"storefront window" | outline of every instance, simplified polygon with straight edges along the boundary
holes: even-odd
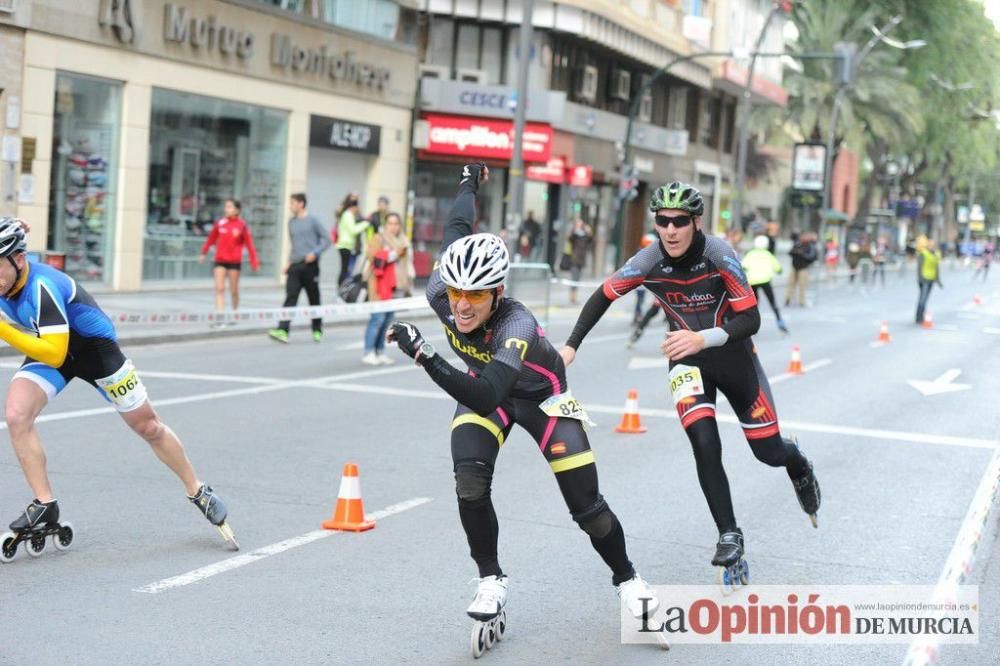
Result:
[[[429,274],[433,261],[439,253],[445,225],[457,192],[456,175],[462,167],[455,164],[420,163],[415,174],[415,202],[413,236],[415,268],[418,276],[423,277]],[[490,167],[490,186],[481,189],[477,198],[477,219],[473,231],[500,233],[503,223],[503,197],[506,169]]]
[[[120,118],[120,83],[59,72],[56,81],[51,182],[47,247],[49,251],[65,253],[64,270],[80,281],[105,282],[110,278],[113,247],[117,160]]]
[[[177,280],[209,277],[211,266],[197,263],[201,247],[214,222],[222,216],[225,199],[232,197],[241,201],[243,217],[250,227],[261,262],[261,274],[275,274],[284,214],[283,190],[287,127],[287,113],[245,104],[155,88],[152,97],[149,182],[143,273],[144,280]]]

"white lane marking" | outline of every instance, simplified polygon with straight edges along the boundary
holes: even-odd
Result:
[[[988,464],[951,549],[932,597],[931,603],[943,603],[954,597],[955,587],[965,582],[968,575],[972,572],[976,557],[976,552],[990,518],[990,514],[1000,486],[1000,449],[994,453]],[[922,666],[936,661],[938,640],[934,637],[926,636],[915,639],[911,644],[905,662],[906,666]]]
[[[828,358],[822,359],[802,366],[803,372],[808,372],[832,364],[833,360]],[[786,372],[769,378],[769,383],[772,384],[780,383],[799,375],[796,374]]]
[[[193,380],[259,384],[264,384],[285,383],[287,380],[280,378],[275,378],[234,375],[210,374],[188,373],[161,371],[138,370],[138,374],[144,377]]]
[[[192,571],[151,583],[133,590],[137,592],[156,594],[174,588],[185,586],[205,579],[261,560],[280,553],[342,532],[322,529],[314,531],[257,549],[249,553],[238,555]],[[403,512],[430,502],[431,498],[412,498],[365,516],[370,520],[377,520]]]
[[[783,429],[884,440],[991,449],[1000,448],[1000,441],[952,436],[854,427],[786,420],[780,420]],[[444,391],[401,389],[345,383],[327,383],[322,388],[351,392],[381,394],[439,400],[453,400]],[[671,410],[642,408],[640,412],[642,416],[663,418],[678,420],[677,411]],[[585,408],[590,412],[620,415],[622,406],[584,404]],[[719,413],[716,418],[721,423],[740,424],[735,415]]]
[[[668,360],[664,356],[656,357],[651,357],[635,356],[630,359],[627,368],[629,370],[635,370],[655,368],[666,369],[668,366]]]
[[[985,327],[987,328],[983,328],[983,332],[987,334],[996,335],[1000,335],[1000,328],[990,327]]]
[[[155,407],[183,404],[247,395],[257,394],[296,387],[312,387],[322,383],[410,371],[417,369],[416,364],[407,366],[355,372],[297,381],[279,381],[271,384],[250,386],[252,387],[154,400],[150,402]],[[43,414],[36,419],[36,423],[55,421],[113,413],[114,409],[109,406],[104,407]],[[6,422],[0,422],[0,431],[7,428]]]

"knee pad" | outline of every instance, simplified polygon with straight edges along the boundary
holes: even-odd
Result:
[[[470,461],[456,464],[455,469],[456,491],[459,500],[465,502],[476,502],[489,498],[493,469],[484,463]]]
[[[583,511],[571,514],[574,520],[592,538],[600,539],[605,537],[613,531],[617,519],[601,496],[598,501]]]

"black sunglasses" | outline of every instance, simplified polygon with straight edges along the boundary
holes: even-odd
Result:
[[[673,217],[669,217],[661,215],[656,215],[654,218],[655,225],[660,227],[665,228],[672,224],[679,229],[687,226],[693,222],[695,216],[688,215]]]

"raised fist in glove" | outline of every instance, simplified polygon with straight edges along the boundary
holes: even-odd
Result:
[[[386,334],[386,341],[396,343],[401,351],[410,357],[416,359],[419,349],[425,342],[416,326],[410,323],[401,321],[398,321],[391,324]]]
[[[468,164],[463,167],[460,184],[464,184],[468,182],[473,182],[477,188],[479,184],[484,183],[488,181],[488,168],[484,163],[483,162]]]

